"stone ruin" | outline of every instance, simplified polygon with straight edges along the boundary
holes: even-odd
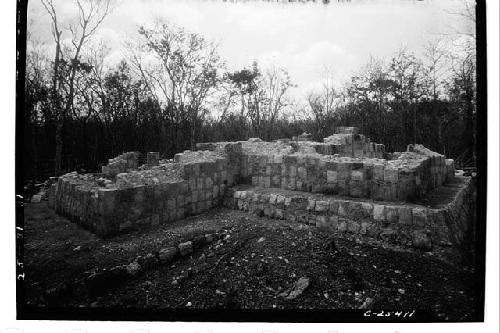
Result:
[[[68,173],[60,177],[49,190],[49,205],[62,215],[102,237],[109,237],[135,228],[152,227],[201,213],[221,205],[267,217],[315,225],[338,235],[349,234],[429,250],[435,245],[449,245],[462,246],[472,222],[474,189],[470,178],[456,175],[453,161],[420,145],[410,145],[406,152],[387,153],[384,145],[371,142],[354,127],[339,127],[334,134],[319,142],[311,141],[307,132],[297,137],[266,142],[254,137],[248,141],[203,143],[197,144],[197,151],[187,151],[175,155],[174,160],[160,160],[158,152],[148,152],[145,164],[139,165],[140,156],[139,152],[128,152],[110,160],[101,173],[93,174]]]

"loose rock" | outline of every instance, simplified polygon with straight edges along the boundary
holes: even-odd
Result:
[[[126,266],[126,269],[127,273],[133,276],[134,276],[138,275],[141,270],[141,266],[135,261]]]
[[[283,297],[288,300],[291,300],[296,298],[302,294],[305,289],[309,286],[309,278],[305,277],[301,277],[291,288],[284,292],[279,295],[279,296]]]
[[[146,256],[142,257],[138,257],[137,260],[138,264],[144,269],[146,270],[154,268],[157,264],[158,263],[158,259],[151,253],[148,253]]]
[[[181,255],[181,256],[185,256],[193,252],[193,245],[191,241],[190,241],[183,243],[179,244],[178,248]]]
[[[168,264],[174,261],[175,257],[178,255],[179,251],[176,247],[168,247],[170,248],[165,248],[160,250],[159,253],[159,259],[162,264]]]

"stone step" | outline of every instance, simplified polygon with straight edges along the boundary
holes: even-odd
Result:
[[[366,199],[358,199],[333,195],[327,195],[307,192],[286,190],[279,188],[264,188],[245,185],[236,186],[227,191],[224,201],[226,207],[250,212],[256,215],[314,225],[340,235],[347,233],[380,239],[391,243],[419,248],[426,250],[431,250],[433,246],[453,245],[462,247],[465,235],[470,228],[470,217],[473,212],[469,198],[473,193],[473,184],[470,178],[461,177],[447,187],[436,189],[436,194],[432,205],[398,202],[377,202]],[[443,197],[438,196],[439,191],[447,194]]]

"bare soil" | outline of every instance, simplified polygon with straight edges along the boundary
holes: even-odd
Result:
[[[24,263],[25,275],[24,290],[26,305],[33,307],[177,309],[357,309],[363,305],[376,309],[422,309],[430,312],[436,320],[473,321],[479,315],[474,312],[475,276],[472,268],[447,262],[433,253],[397,250],[378,244],[367,244],[355,239],[343,239],[335,238],[314,227],[254,216],[244,212],[221,209],[151,229],[136,231],[109,239],[101,239],[64,218],[58,216],[43,203],[25,205],[25,217]],[[74,281],[82,281],[91,271],[131,263],[134,259],[206,233],[219,233],[222,238],[167,266],[159,266],[123,280],[98,295],[90,295],[82,283],[78,288]],[[309,286],[294,300],[279,295],[294,285],[303,276],[310,280]],[[55,297],[51,290],[60,290]]]

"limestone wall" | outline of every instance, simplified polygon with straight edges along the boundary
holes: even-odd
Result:
[[[128,172],[126,171],[134,170],[138,168],[139,164],[140,152],[127,152],[114,158],[108,160],[108,164],[102,167],[102,173],[109,177],[113,177],[119,173]]]
[[[151,169],[139,170],[117,174],[114,182],[103,186],[98,175],[80,175],[75,172],[61,176],[58,182],[49,190],[49,204],[60,214],[103,237],[115,235],[125,230],[166,223],[206,211],[220,204],[228,183],[228,161],[226,157],[205,152],[186,152],[175,156],[176,162],[158,166]]]
[[[295,153],[288,155],[259,155],[255,154],[243,155],[242,160],[241,174],[242,182],[265,188],[274,187],[293,190],[331,194],[361,198],[370,198],[375,200],[402,201],[410,201],[422,197],[430,190],[439,186],[451,177],[451,167],[446,166],[443,155],[427,155],[416,153],[406,153],[395,160],[369,159],[359,159],[344,157],[336,157],[321,155],[307,155]]]
[[[74,172],[61,176],[56,184],[49,190],[49,203],[56,211],[101,236],[110,236],[128,229],[168,222],[206,211],[220,204],[227,189],[239,184],[247,184],[266,189],[275,188],[292,191],[310,192],[331,195],[338,195],[356,206],[365,199],[395,202],[410,202],[423,197],[431,190],[454,179],[454,160],[448,160],[422,146],[411,146],[407,152],[392,154],[392,159],[368,158],[383,153],[383,147],[378,147],[358,133],[356,128],[339,128],[336,134],[321,143],[309,141],[306,135],[304,141],[278,140],[274,142],[264,142],[257,138],[236,142],[201,143],[197,145],[198,152],[187,151],[175,155],[173,161],[160,160],[158,152],[148,152],[146,165],[139,166],[140,153],[134,152],[126,153],[109,160],[109,164],[102,169],[102,174],[91,174],[81,175]]]
[[[474,187],[470,178],[463,178],[453,183],[453,196],[440,205],[430,208],[422,205],[384,202],[377,203],[367,200],[344,199],[336,196],[327,196],[318,194],[306,195],[291,191],[250,188],[243,186],[237,187],[228,192],[224,203],[226,207],[250,212],[257,215],[314,225],[338,234],[351,234],[376,238],[396,244],[406,245],[429,250],[435,245],[446,246],[452,245],[463,247],[472,222],[470,215],[473,210],[471,206],[473,200],[468,200],[474,192]]]
[[[329,145],[332,152],[341,156],[361,158],[384,158],[385,147],[384,145],[371,142],[370,139],[361,134],[358,134],[356,130],[350,133],[342,129],[341,133],[334,134],[324,139],[324,143]]]

